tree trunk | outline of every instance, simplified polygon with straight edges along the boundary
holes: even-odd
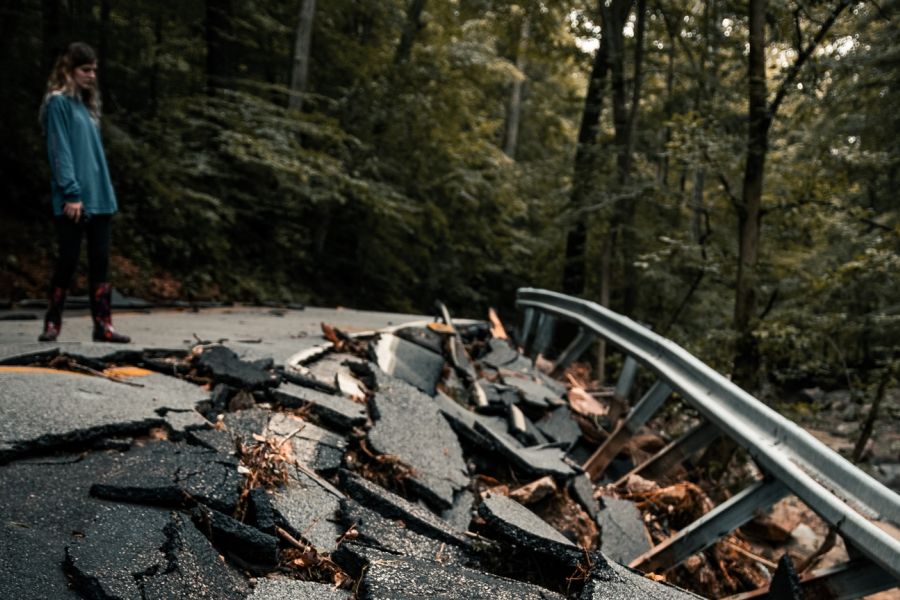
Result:
[[[64,15],[60,0],[42,0],[42,44],[44,73],[49,74],[53,67],[57,58],[65,49],[61,38],[64,27],[63,21]]]
[[[151,73],[149,84],[149,94],[151,115],[158,115],[159,103],[160,71],[160,56],[162,52],[164,25],[164,9],[162,4],[158,4],[156,10],[154,29],[154,42],[155,42],[153,63]]]
[[[517,70],[522,74],[523,79],[516,79],[512,84],[508,106],[507,121],[503,150],[506,155],[514,159],[516,154],[521,116],[522,93],[525,82],[525,72],[527,61],[526,55],[529,36],[529,18],[525,14],[522,21],[516,59]]]
[[[108,66],[110,61],[109,52],[109,41],[110,15],[111,9],[109,0],[101,0],[100,11],[100,21],[98,47],[99,61],[99,84],[103,100],[104,112],[113,112],[115,109],[113,96],[109,92]]]
[[[754,334],[756,305],[757,269],[759,253],[760,212],[770,119],[767,106],[765,60],[765,26],[766,0],[749,0],[749,27],[748,112],[749,116],[746,160],[741,202],[738,213],[739,231],[739,247],[734,318],[737,342],[733,373],[733,379],[739,386],[751,391],[756,390],[760,361],[757,341]]]
[[[596,142],[603,105],[603,97],[608,69],[609,37],[605,29],[602,32],[599,46],[595,55],[585,100],[579,132],[575,158],[573,184],[570,200],[570,206],[575,216],[567,234],[563,280],[563,291],[568,294],[578,295],[583,293],[585,282],[585,256],[587,236],[586,220],[578,213],[584,206],[588,192],[591,187],[596,146]],[[603,0],[599,0],[600,11],[605,10]]]
[[[302,110],[303,94],[307,91],[311,41],[316,4],[315,0],[301,0],[299,15],[296,29],[293,59],[293,66],[290,86],[291,92],[289,96],[288,107],[294,110]]]
[[[407,62],[410,58],[413,44],[416,35],[423,27],[421,20],[421,15],[424,9],[427,0],[411,0],[407,10],[406,20],[404,26],[394,57],[394,64],[399,65]]]
[[[231,37],[232,27],[232,9],[231,0],[206,0],[204,31],[207,51],[206,60],[206,88],[209,95],[215,94],[213,90],[233,74],[233,68],[229,38]]]

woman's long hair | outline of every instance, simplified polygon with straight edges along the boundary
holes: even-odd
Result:
[[[87,88],[78,89],[72,75],[75,68],[88,64],[92,64],[97,62],[96,54],[90,46],[82,42],[74,42],[68,46],[67,50],[58,57],[47,83],[47,90],[40,109],[40,120],[43,124],[46,106],[51,96],[57,94],[63,94],[73,97],[79,97],[89,112],[94,121],[99,124],[101,113],[101,101],[99,89],[97,85]]]

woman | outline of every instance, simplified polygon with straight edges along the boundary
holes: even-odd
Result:
[[[77,267],[82,237],[87,237],[89,266],[90,304],[94,326],[93,337],[94,341],[124,343],[130,342],[130,337],[115,332],[111,318],[111,287],[108,276],[111,217],[118,209],[99,132],[100,110],[100,97],[96,79],[97,67],[96,53],[86,44],[77,42],[70,45],[65,53],[59,57],[48,81],[47,91],[41,107],[40,118],[46,137],[52,176],[52,201],[58,240],[58,255],[52,280],[48,308],[40,341],[54,341],[59,334],[66,295]]]

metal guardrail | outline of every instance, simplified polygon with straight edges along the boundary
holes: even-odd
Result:
[[[633,434],[654,414],[674,390],[707,420],[632,472],[655,472],[672,465],[722,434],[746,449],[767,476],[702,517],[629,565],[647,571],[672,567],[753,518],[755,511],[767,508],[791,492],[836,529],[844,539],[857,570],[861,563],[870,572],[869,584],[847,586],[844,580],[831,582],[827,577],[814,583],[834,592],[833,596],[850,598],[876,590],[869,589],[878,582],[878,590],[900,584],[900,540],[878,526],[877,520],[900,525],[900,496],[851,464],[792,421],[777,413],[673,342],[598,304],[549,291],[522,287],[517,293],[517,306],[525,311],[519,343],[527,348],[534,333],[533,352],[544,352],[550,346],[559,318],[579,325],[577,336],[557,357],[557,369],[566,366],[601,336],[628,355],[617,386],[617,394],[627,395],[638,364],[658,375],[658,381],[630,411],[610,437],[585,464],[585,469],[595,480]]]

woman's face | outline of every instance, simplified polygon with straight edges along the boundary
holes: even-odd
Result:
[[[89,88],[95,87],[96,81],[97,63],[95,62],[75,67],[73,70],[73,78],[75,83],[79,90]]]

